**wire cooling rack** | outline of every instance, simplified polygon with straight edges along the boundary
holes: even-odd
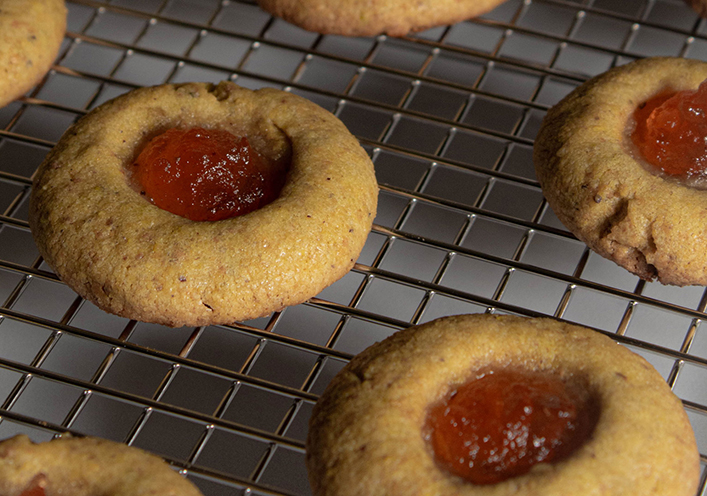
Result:
[[[478,19],[400,39],[383,36],[355,39],[307,33],[261,11],[253,2],[233,0],[118,0],[111,2],[69,1],[68,32],[55,66],[39,85],[23,98],[0,111],[0,439],[22,432],[41,442],[65,430],[125,442],[160,454],[210,496],[241,494],[310,494],[304,464],[304,442],[312,406],[330,379],[356,352],[406,326],[449,314],[484,312],[553,316],[602,330],[649,360],[683,401],[696,433],[704,467],[707,439],[707,299],[703,287],[678,288],[643,282],[591,252],[564,229],[545,203],[532,167],[532,140],[547,109],[588,77],[642,56],[667,55],[707,59],[707,25],[679,0],[511,0]],[[379,212],[364,251],[353,271],[309,302],[262,319],[226,326],[171,329],[106,315],[64,286],[38,256],[27,223],[27,202],[33,172],[69,124],[94,107],[133,88],[167,82],[225,80],[252,88],[271,86],[303,95],[338,115],[372,155],[381,189]]]

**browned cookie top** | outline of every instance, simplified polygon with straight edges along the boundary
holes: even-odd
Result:
[[[661,283],[680,285],[707,285],[707,191],[694,188],[674,179],[662,177],[643,165],[632,149],[627,130],[636,107],[665,90],[695,89],[707,76],[707,62],[677,58],[650,58],[613,69],[586,82],[548,111],[534,144],[534,164],[545,196],[560,220],[580,239],[597,252],[646,280],[658,279]]]
[[[98,438],[62,438],[48,442],[35,444],[22,434],[0,442],[0,495],[16,495],[35,486],[43,488],[48,495],[67,494],[74,496],[94,496],[98,494],[109,496],[201,496],[200,492],[186,479],[173,470],[159,457],[126,445]]]
[[[97,108],[68,130],[37,171],[30,202],[30,225],[40,253],[64,282],[102,309],[129,318],[173,326],[224,323],[255,318],[309,299],[350,270],[363,246],[375,216],[378,190],[370,158],[335,115],[302,98],[283,91],[267,89],[251,91],[226,82],[216,85],[195,83],[138,89]],[[244,215],[214,222],[196,222],[160,209],[131,187],[127,171],[146,140],[170,128],[197,126],[227,130],[237,136],[247,136],[252,146],[269,159],[290,161],[285,184],[278,198],[264,207]]]
[[[336,34],[352,36],[371,36],[383,33],[393,36],[402,36],[411,31],[417,31],[441,25],[451,24],[483,14],[500,4],[504,0],[258,0],[259,5],[269,12],[305,29],[325,34]]]
[[[310,481],[315,496],[378,496],[413,495],[507,496],[628,495],[693,496],[700,478],[699,456],[692,430],[680,400],[671,391],[663,378],[642,358],[598,332],[553,320],[479,314],[448,317],[398,332],[360,353],[333,379],[313,410],[307,444],[307,461]],[[458,385],[488,367],[542,371],[578,381],[595,397],[599,406],[598,419],[591,437],[567,458],[554,464],[536,464],[530,472],[490,485],[475,485],[440,468],[422,431],[429,408]]]
[[[66,26],[66,10],[63,0],[0,0],[0,108],[16,99],[36,84],[50,68],[59,50]]]

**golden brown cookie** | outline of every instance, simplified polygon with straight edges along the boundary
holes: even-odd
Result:
[[[378,190],[371,161],[358,142],[334,115],[297,95],[270,89],[253,91],[225,82],[215,85],[194,83],[138,89],[96,108],[67,131],[36,173],[30,204],[30,226],[40,252],[59,277],[82,296],[107,311],[133,319],[173,326],[218,324],[255,318],[307,300],[350,270],[364,244],[375,216]],[[127,169],[148,139],[170,128],[197,126],[227,130],[237,136],[247,136],[256,151],[274,161],[289,160],[289,171],[278,199],[248,214],[214,222],[195,222],[155,207],[130,186]]]
[[[97,494],[108,496],[202,496],[195,486],[172,469],[160,458],[136,448],[97,438],[61,438],[44,443],[34,444],[23,434],[0,442],[0,494],[4,496],[15,496],[33,488],[42,488],[49,495],[93,496]],[[37,494],[36,490],[28,494]]]
[[[673,179],[666,179],[651,171],[636,159],[626,131],[636,107],[664,90],[696,89],[707,76],[707,63],[679,58],[652,58],[638,61],[616,68],[594,78],[577,88],[548,112],[535,140],[534,159],[537,176],[548,202],[564,225],[593,250],[646,280],[657,279],[664,284],[685,285],[707,285],[707,277],[707,191],[693,188]]]
[[[573,494],[582,495],[627,496],[632,495],[693,496],[700,476],[699,456],[692,430],[680,400],[674,396],[662,377],[643,359],[600,333],[550,319],[532,319],[481,314],[449,317],[400,331],[356,356],[332,381],[313,410],[307,444],[307,463],[310,481],[315,496],[480,495],[568,496]],[[429,408],[458,385],[470,379],[480,369],[511,366],[533,371],[543,371],[579,381],[598,399],[599,414],[592,436],[564,461],[536,464],[529,472],[492,485],[476,485],[440,469],[422,432]]]
[[[307,30],[325,34],[335,34],[351,36],[371,36],[384,33],[393,36],[402,36],[411,31],[419,31],[436,26],[456,23],[489,12],[504,0],[313,0],[258,0],[258,4],[265,10]]]
[[[66,26],[66,9],[63,0],[0,0],[0,108],[19,97],[35,85],[48,71],[57,55],[63,38]]]

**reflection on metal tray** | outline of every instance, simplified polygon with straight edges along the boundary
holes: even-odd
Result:
[[[238,494],[309,494],[304,461],[304,441],[312,405],[331,378],[354,353],[406,326],[454,313],[489,312],[555,316],[605,331],[653,363],[685,403],[703,454],[707,452],[707,331],[702,323],[707,303],[702,287],[675,288],[644,282],[592,253],[565,230],[545,204],[531,164],[533,139],[546,109],[588,77],[639,57],[658,54],[707,59],[707,25],[679,0],[510,0],[482,18],[400,39],[384,37],[353,39],[307,33],[261,11],[254,3],[243,0],[118,0],[107,2],[69,1],[69,28],[59,58],[49,75],[27,96],[0,111],[0,439],[21,432],[43,441],[62,431],[96,435],[142,447],[165,457],[210,496]],[[379,214],[369,240],[354,270],[311,301],[265,318],[230,326],[173,329],[130,321],[103,313],[62,285],[37,255],[27,224],[27,203],[32,174],[49,149],[76,118],[105,101],[137,86],[184,81],[216,81],[229,78],[246,87],[274,86],[307,97],[338,115],[372,155],[381,187]]]

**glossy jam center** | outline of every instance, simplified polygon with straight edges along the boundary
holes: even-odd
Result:
[[[45,496],[45,491],[43,487],[36,485],[25,489],[20,495],[21,496]]]
[[[20,494],[19,496],[45,496],[46,477],[40,473],[31,480]]]
[[[237,137],[227,131],[198,128],[186,129],[173,128],[153,138],[141,152],[133,165],[133,179],[142,194],[160,208],[195,221],[215,221],[245,214],[262,207],[278,197],[285,180],[285,171],[267,161],[251,147],[246,137]]]
[[[661,93],[638,107],[634,113],[636,124],[631,139],[644,159],[665,174],[684,179],[694,179],[707,178],[707,81],[702,83],[698,89],[693,91],[667,92]]]
[[[494,371],[489,371],[482,376],[458,387],[446,398],[431,408],[427,418],[427,433],[437,463],[450,472],[476,484],[492,484],[526,473],[537,463],[558,461],[570,454],[590,435],[598,416],[589,403],[588,394],[584,388],[567,384],[554,374],[506,369]]]

